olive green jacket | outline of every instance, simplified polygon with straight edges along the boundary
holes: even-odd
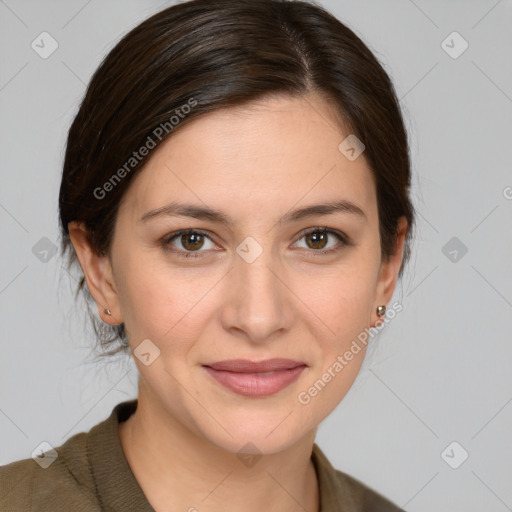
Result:
[[[70,438],[60,447],[56,447],[57,457],[45,470],[32,458],[16,461],[0,467],[0,512],[154,512],[133,474],[124,455],[120,441],[118,427],[119,422],[125,421],[137,408],[137,399],[117,404],[107,419],[94,426],[89,432],[76,434]],[[320,512],[404,512],[382,496],[348,475],[334,469],[318,446],[313,444],[312,458],[318,475],[320,502]]]

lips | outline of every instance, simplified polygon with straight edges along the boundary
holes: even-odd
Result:
[[[221,361],[204,365],[213,369],[241,373],[261,373],[274,371],[287,370],[295,368],[299,366],[305,366],[305,363],[289,359],[277,358],[257,362],[241,359]]]
[[[274,394],[283,389],[295,381],[307,366],[305,363],[293,360],[276,358],[263,361],[238,360],[227,360],[203,365],[205,371],[219,383],[225,387],[238,394],[250,397],[264,397]]]

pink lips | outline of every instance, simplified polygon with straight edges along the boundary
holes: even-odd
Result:
[[[293,382],[307,366],[305,363],[288,359],[278,358],[255,362],[248,360],[227,360],[203,365],[206,371],[221,384],[235,392],[244,396],[259,397],[269,396],[283,389]]]

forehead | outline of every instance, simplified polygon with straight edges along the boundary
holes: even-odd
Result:
[[[148,209],[160,207],[176,199],[226,208],[234,207],[240,212],[257,208],[261,212],[284,204],[291,206],[301,201],[305,203],[328,199],[336,200],[343,196],[370,209],[375,201],[374,179],[362,156],[351,162],[339,149],[340,143],[350,134],[340,121],[339,116],[324,99],[311,95],[301,98],[282,96],[257,101],[238,107],[214,111],[183,126],[157,148],[128,190],[125,200],[132,208],[135,216],[141,214]]]

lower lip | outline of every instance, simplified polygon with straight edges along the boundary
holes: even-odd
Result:
[[[306,367],[305,365],[289,369],[277,371],[270,374],[260,373],[244,373],[232,372],[221,370],[216,370],[210,367],[204,367],[207,372],[220,383],[229,389],[241,395],[253,397],[262,397],[269,396],[278,392],[286,387],[296,380]]]

